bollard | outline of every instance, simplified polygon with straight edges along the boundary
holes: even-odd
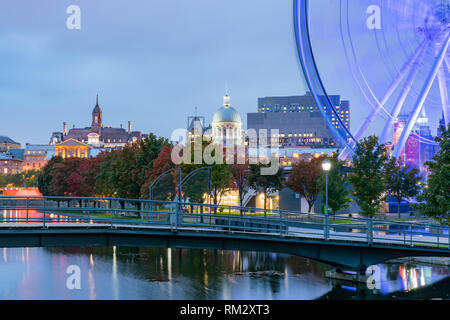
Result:
[[[231,233],[231,207],[229,207],[229,212],[228,227],[228,232]]]
[[[45,219],[46,211],[46,205],[45,198],[44,198],[43,213],[43,226],[44,230],[46,227],[46,219],[45,221],[46,217]]]
[[[329,240],[329,217],[327,213],[325,216],[324,234],[324,236],[325,240]]]
[[[412,224],[409,225],[410,239],[410,245],[412,248],[413,244],[413,240],[412,233],[413,232],[412,228]]]
[[[279,212],[280,216],[280,237],[283,237],[283,222],[282,211]]]
[[[28,206],[29,208],[28,202],[28,198],[26,198],[26,223],[28,223],[29,219],[29,211]]]

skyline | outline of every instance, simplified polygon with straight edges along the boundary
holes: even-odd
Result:
[[[226,4],[215,1],[198,0],[193,5],[164,3],[160,1],[137,1],[124,7],[124,0],[108,4],[103,0],[92,3],[88,1],[45,1],[27,4],[28,10],[20,10],[26,1],[9,1],[1,5],[5,9],[0,12],[0,56],[3,62],[3,71],[0,77],[0,102],[3,116],[0,133],[22,143],[48,143],[52,131],[60,131],[65,120],[70,128],[88,126],[90,113],[95,104],[95,95],[99,93],[99,102],[105,113],[104,121],[115,128],[132,120],[135,129],[168,137],[175,128],[185,128],[186,117],[195,113],[195,106],[210,121],[213,114],[222,104],[222,98],[228,85],[233,104],[242,115],[257,111],[257,97],[271,95],[299,95],[305,92],[297,62],[292,27],[290,0],[283,5],[271,0],[246,2],[233,1]],[[74,3],[81,7],[81,30],[68,30],[65,24],[67,7]],[[278,23],[269,25],[265,22],[269,16]],[[168,21],[167,16],[169,12],[178,19]],[[184,36],[178,36],[181,27]]]
[[[99,94],[100,103],[105,113],[105,123],[114,127],[124,126],[131,120],[135,129],[169,138],[173,130],[185,127],[186,118],[196,113],[204,115],[209,123],[213,114],[222,105],[222,97],[228,87],[232,100],[232,104],[242,116],[257,111],[257,98],[269,96],[290,96],[303,95],[307,91],[296,50],[292,13],[292,1],[256,0],[241,1],[231,0],[225,4],[218,1],[198,0],[187,3],[168,3],[161,0],[137,0],[130,4],[122,0],[111,3],[105,0],[91,1],[45,0],[34,3],[7,0],[0,5],[0,56],[2,63],[0,78],[0,110],[2,115],[0,133],[22,143],[47,143],[52,132],[61,131],[62,123],[67,122],[69,128],[89,126],[87,117],[95,104],[95,95]],[[346,61],[345,52],[339,37],[332,37],[331,31],[337,29],[335,13],[339,11],[339,2],[327,1],[329,9],[324,12],[314,9],[311,13],[311,20],[324,22],[320,27],[312,30],[312,42],[317,51],[316,58],[329,95],[341,95],[342,99],[349,100],[352,114],[350,126],[354,132],[366,118],[370,107],[364,95],[357,89]],[[68,6],[77,4],[81,10],[81,30],[69,30],[66,25]],[[428,114],[433,134],[441,115],[435,107],[437,86],[435,84]],[[387,70],[375,66],[377,78],[384,80],[375,86],[379,97],[385,92]],[[367,134],[379,134],[385,120],[380,116],[370,127]],[[362,34],[358,34],[358,45],[372,49],[374,44]],[[365,23],[365,11],[361,9],[361,15],[354,16]],[[416,88],[407,104],[412,105],[417,94]],[[361,53],[364,59],[371,59],[368,50]],[[329,47],[334,48],[333,55],[328,55]]]

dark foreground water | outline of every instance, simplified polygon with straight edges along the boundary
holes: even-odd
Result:
[[[298,257],[279,254],[212,250],[131,248],[114,247],[91,247],[86,248],[0,248],[0,299],[262,299],[413,299],[450,298],[450,269],[443,267],[407,264],[391,264],[379,265],[381,272],[381,288],[377,290],[370,290],[364,285],[331,281],[325,277],[325,272],[331,268],[321,263]],[[81,286],[80,290],[76,288],[77,278]],[[71,266],[80,271],[78,279],[77,274]]]

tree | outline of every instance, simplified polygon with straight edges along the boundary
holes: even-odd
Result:
[[[235,188],[239,189],[238,190],[239,206],[243,207],[244,196],[248,189],[248,184],[247,184],[249,173],[249,164],[247,158],[243,159],[236,154],[234,157],[234,163],[229,166],[231,172],[233,176],[232,180]],[[242,214],[242,209],[241,212]]]
[[[39,174],[39,170],[28,170],[22,174],[23,176],[24,181],[24,185],[26,185],[26,187],[37,187],[37,181]]]
[[[37,180],[39,173],[39,171],[33,170],[28,170],[30,171],[23,172],[19,172],[11,174],[7,174],[7,175],[0,174],[0,187],[36,187],[37,185]]]
[[[264,195],[264,209],[267,209],[267,203],[268,195],[272,193],[277,191],[282,190],[284,181],[284,172],[283,168],[279,168],[275,175],[261,175],[261,168],[268,168],[272,165],[267,163],[267,165],[259,163],[260,164],[251,164],[248,179],[248,184],[250,188],[254,189],[257,193],[261,191]]]
[[[352,172],[349,176],[349,180],[353,188],[353,194],[361,210],[361,215],[368,217],[372,217],[378,212],[381,207],[386,187],[384,173],[384,164],[387,160],[386,149],[385,145],[380,145],[376,136],[370,136],[363,139],[357,144],[353,158]]]
[[[418,206],[418,210],[423,214],[440,221],[440,223],[448,225],[450,224],[450,216],[449,218],[450,207],[450,130],[443,127],[441,127],[442,136],[436,139],[439,144],[440,149],[433,159],[433,160],[425,163],[430,172],[427,183],[422,194],[417,198],[421,202]]]
[[[143,185],[148,183],[146,172],[153,168],[153,162],[159,155],[163,147],[170,145],[167,139],[163,138],[158,138],[151,133],[148,138],[143,139],[127,145],[120,150],[114,151],[109,153],[104,156],[99,172],[97,176],[99,180],[98,190],[103,194],[115,197],[124,198],[132,198],[136,199],[148,197],[148,190],[143,193]]]
[[[328,173],[328,206],[333,214],[337,213],[339,211],[349,207],[352,200],[349,196],[350,196],[351,192],[350,188],[350,184],[348,180],[347,175],[343,170],[344,166],[344,161],[339,161],[337,154],[329,159],[332,165],[330,170]],[[325,200],[326,184],[325,173],[322,173],[320,183],[321,187],[321,191]]]
[[[311,213],[313,207],[319,193],[320,193],[321,189],[320,179],[322,175],[322,168],[321,164],[325,157],[320,157],[318,158],[314,158],[309,161],[303,159],[297,162],[293,167],[287,179],[286,186],[292,190],[302,195],[306,200],[308,204],[308,213]]]
[[[204,157],[202,157],[202,164],[193,164],[195,159],[194,152],[194,147],[196,143],[200,143],[199,139],[195,143],[191,143],[191,164],[181,164],[182,179],[195,170],[205,167],[211,167],[210,172],[207,170],[199,171],[186,182],[183,186],[184,197],[189,197],[190,202],[203,202],[203,197],[204,193],[209,191],[214,205],[220,205],[221,199],[226,191],[229,189],[232,176],[232,174],[227,164],[221,163],[206,164]],[[213,145],[211,141],[201,141],[202,153],[204,156],[205,149],[212,150],[211,155],[214,159],[218,150],[219,146]],[[223,153],[216,156],[221,159],[223,163]],[[208,184],[210,178],[210,191]]]
[[[141,190],[141,198],[148,198],[151,184],[164,173],[172,169],[176,169],[176,165],[172,162],[171,157],[172,148],[168,146],[163,146],[163,147],[157,158],[153,162],[153,167],[146,171],[146,182],[142,185]],[[157,193],[153,195],[153,200],[158,200],[169,201],[173,200],[176,192],[176,181],[175,172],[172,172],[172,174],[168,174],[161,179],[155,186],[157,190]]]
[[[420,190],[420,186],[419,183],[421,179],[418,169],[414,168],[411,169],[409,166],[404,166],[401,161],[396,161],[398,160],[394,157],[386,162],[384,171],[385,175],[386,186],[388,195],[396,199],[398,203],[398,216],[400,219],[400,212],[401,202],[403,199],[417,196]]]
[[[114,181],[116,177],[114,173],[111,168],[112,168],[113,163],[117,162],[119,153],[120,152],[114,151],[110,152],[103,152],[96,157],[101,157],[101,159],[98,172],[96,176],[96,181],[95,190],[98,195],[103,195],[109,197],[113,197],[115,192]]]
[[[82,178],[80,171],[80,164],[87,159],[73,158],[66,158],[61,163],[57,163],[54,168],[54,174],[50,190],[51,195],[56,196],[84,196],[84,190],[82,190]]]
[[[161,169],[168,168],[160,173],[162,173],[170,168],[174,167],[170,157],[171,148],[172,146],[168,139],[162,137],[158,137],[151,133],[150,133],[148,137],[137,142],[139,150],[136,155],[136,166],[132,172],[133,177],[138,185],[140,186],[140,198],[148,199],[149,191],[148,187],[150,184],[147,175],[148,172],[153,170],[153,174],[157,174],[155,169],[157,168]],[[159,161],[165,161],[164,165],[154,166],[154,162],[160,157]]]
[[[57,170],[56,166],[64,161],[62,157],[56,156],[57,157],[52,157],[45,166],[40,172],[37,179],[38,183],[38,188],[42,195],[46,196],[50,196],[54,195],[51,192],[51,188],[54,182],[53,181]]]

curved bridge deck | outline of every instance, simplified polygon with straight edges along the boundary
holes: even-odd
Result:
[[[74,246],[99,245],[204,248],[212,248],[228,250],[268,251],[292,254],[314,259],[342,268],[364,270],[367,266],[398,257],[409,256],[450,256],[449,226],[420,222],[408,222],[345,217],[334,217],[277,210],[268,210],[170,202],[121,199],[89,198],[60,198],[52,197],[34,198],[0,197],[0,209],[4,213],[0,218],[0,246]]]

